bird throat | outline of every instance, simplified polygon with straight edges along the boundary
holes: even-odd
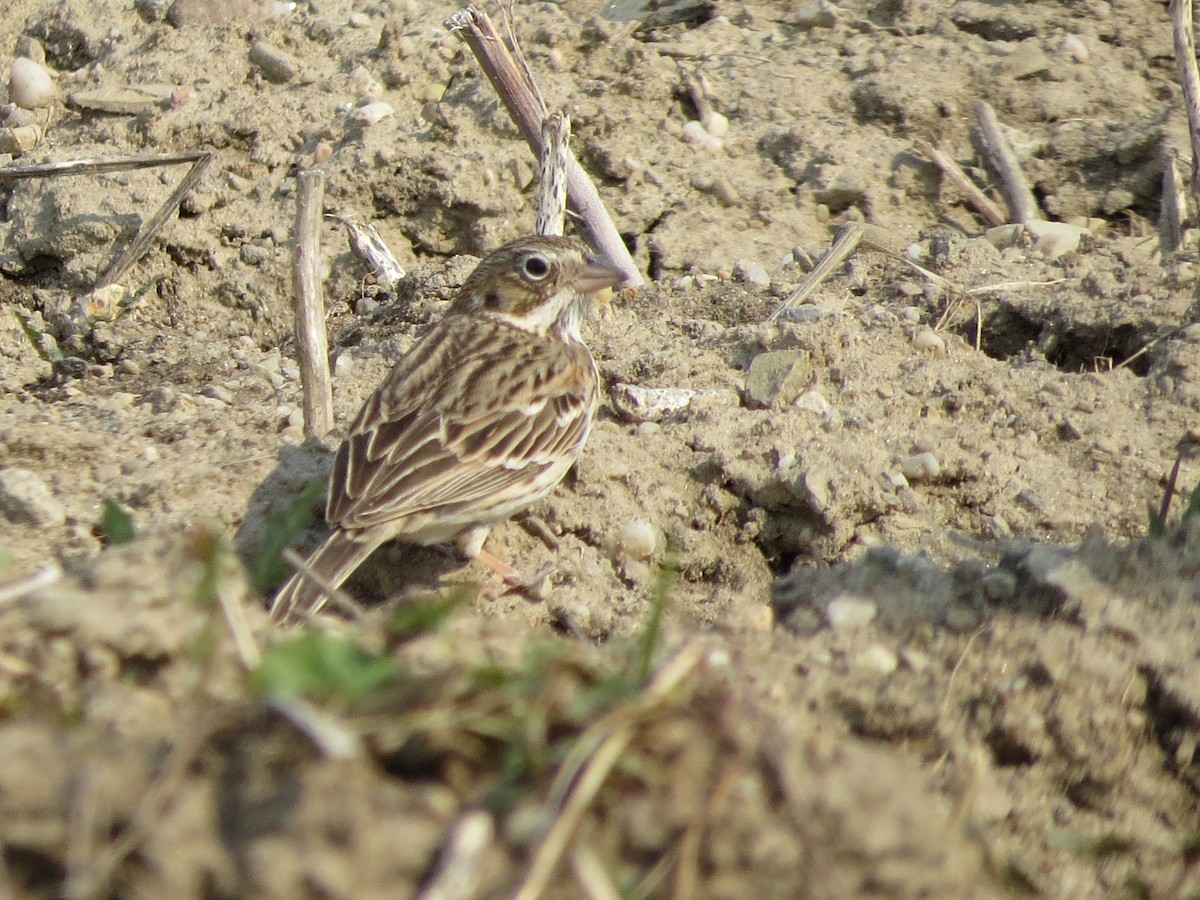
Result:
[[[535,304],[531,304],[515,313],[490,310],[489,315],[513,327],[526,332],[539,335],[551,334],[561,339],[578,343],[582,342],[580,330],[588,298],[568,287],[564,287],[550,297]]]

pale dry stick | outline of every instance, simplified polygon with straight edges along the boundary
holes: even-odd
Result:
[[[834,270],[860,247],[886,255],[904,264],[932,283],[948,290],[956,290],[956,286],[944,278],[917,264],[897,248],[898,242],[885,229],[856,222],[849,222],[841,226],[830,248],[808,274],[797,289],[767,318],[768,323],[774,321],[788,309],[803,302],[826,280],[833,274]]]
[[[566,113],[556,112],[547,116],[542,125],[542,151],[537,213],[536,234],[546,236],[562,236],[565,232],[566,204],[567,195],[566,176],[571,124],[570,118]]]
[[[935,165],[950,181],[954,183],[965,196],[967,203],[976,210],[988,225],[992,227],[1008,224],[1004,214],[1000,209],[962,170],[954,160],[944,154],[937,147],[918,139],[914,144],[915,148]]]
[[[1175,326],[1160,334],[1149,341],[1143,346],[1114,367],[1116,369],[1120,369],[1128,366],[1137,359],[1150,350],[1163,340],[1170,338],[1182,331],[1186,326]]]
[[[666,664],[644,689],[640,702],[634,708],[621,710],[623,720],[599,745],[595,752],[581,768],[577,781],[552,826],[535,851],[524,881],[513,896],[513,900],[538,900],[559,863],[584,813],[633,737],[633,714],[648,712],[694,670],[701,658],[701,642],[694,640],[687,644]],[[613,726],[614,717],[608,716],[587,729],[600,731]],[[587,739],[587,733],[579,739],[583,742]]]
[[[352,617],[358,619],[363,618],[366,614],[365,609],[343,591],[334,587],[307,564],[307,560],[290,548],[284,548],[280,555],[294,570],[299,572],[307,579],[318,586],[328,599],[331,605],[335,606]],[[274,606],[270,612],[274,615]]]
[[[52,564],[43,568],[26,579],[13,583],[0,586],[0,604],[22,599],[28,595],[52,584],[61,578],[63,573],[61,567],[56,564]]]
[[[1186,217],[1186,200],[1181,177],[1174,153],[1169,153],[1162,177],[1160,200],[1160,214],[1158,226],[1160,253],[1166,255],[1178,251],[1183,242],[1183,228]]]
[[[322,221],[325,175],[320,169],[305,169],[297,175],[298,182],[293,263],[294,308],[298,362],[300,368],[305,435],[311,437],[324,438],[334,426],[331,378],[328,359],[328,347],[320,273],[320,226]]]
[[[373,224],[362,221],[351,215],[339,215],[330,213],[325,217],[338,222],[345,227],[349,244],[355,255],[362,261],[375,277],[378,285],[385,291],[390,291],[406,273],[403,267],[390,250]]]
[[[182,181],[157,211],[141,228],[131,242],[95,284],[93,291],[114,283],[143,255],[157,234],[176,211],[184,198],[197,184],[213,160],[212,151],[197,150],[169,153],[102,158],[94,158],[21,166],[0,167],[0,181],[104,173],[187,163],[193,164]]]
[[[482,892],[483,865],[488,847],[492,845],[495,835],[495,823],[492,814],[482,810],[470,810],[454,824],[438,863],[425,885],[416,896],[416,900],[469,900]]]
[[[546,110],[486,14],[471,6],[449,17],[445,25],[466,42],[528,144],[540,159],[542,151],[540,129]],[[635,288],[645,283],[620,235],[606,210],[595,186],[572,153],[568,152],[567,169],[567,189],[569,198],[580,219],[580,226],[586,242],[599,254],[618,267],[625,277],[620,289]]]
[[[697,111],[697,117],[700,122],[707,125],[715,110],[710,100],[711,92],[707,81],[701,72],[689,73],[683,72],[682,77],[684,86]]]
[[[572,874],[588,900],[621,900],[622,895],[615,885],[595,851],[589,846],[575,846],[569,857]]]
[[[977,133],[984,150],[984,155],[1000,181],[1000,187],[1010,211],[1011,221],[1022,224],[1042,218],[1035,199],[1014,152],[1003,132],[994,110],[987,101],[978,100],[972,105],[978,127]]]
[[[232,596],[228,588],[228,582],[222,579],[218,583],[216,590],[217,599],[243,666],[248,671],[252,671],[258,667],[261,662],[261,653],[255,640],[243,605],[244,595],[238,597]]]
[[[326,758],[335,759],[361,758],[364,754],[363,746],[358,736],[329,713],[317,707],[300,697],[292,696],[277,696],[269,699],[268,704],[306,736]]]
[[[1192,147],[1191,190],[1197,209],[1200,209],[1200,72],[1197,68],[1193,5],[1192,0],[1172,0],[1171,7],[1174,47],[1188,117],[1190,142]]]
[[[970,296],[996,292],[1003,290],[1016,290],[1035,287],[1050,286],[1074,280],[1072,279],[1053,279],[1045,281],[1024,281],[1004,282],[974,287],[965,290],[946,281],[946,285],[952,293],[953,298],[932,328],[936,331],[941,330]],[[981,305],[977,299],[976,304],[977,322],[976,349],[979,350]]]

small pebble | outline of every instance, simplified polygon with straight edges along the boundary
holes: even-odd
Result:
[[[42,140],[42,129],[36,125],[23,125],[0,130],[0,153],[5,153],[17,157],[35,150]]]
[[[770,276],[765,267],[757,262],[745,260],[738,260],[733,266],[733,277],[736,281],[766,287],[770,285]]]
[[[814,388],[805,391],[798,396],[792,405],[798,409],[823,415],[827,414],[831,411],[832,407],[821,391]]]
[[[369,15],[365,13],[356,11],[349,14],[348,19],[348,24],[353,28],[364,28],[370,25],[371,20]]]
[[[1068,34],[1062,39],[1061,48],[1065,52],[1078,64],[1084,64],[1088,62],[1089,56],[1089,52],[1086,45],[1078,35],[1072,34]]]
[[[349,81],[351,89],[358,100],[375,101],[384,94],[384,85],[378,80],[363,66],[359,66],[351,73]]]
[[[239,251],[239,256],[242,261],[248,265],[259,266],[263,264],[269,257],[269,251],[265,248],[256,244],[247,243],[240,246]]]
[[[209,383],[201,387],[200,394],[205,397],[217,400],[225,404],[232,404],[235,398],[233,392],[221,386]]]
[[[706,130],[701,122],[692,119],[682,127],[681,134],[689,141],[712,150],[720,150],[723,146],[722,141],[711,134]]]
[[[24,57],[19,57],[13,60],[10,69],[10,100],[18,106],[28,110],[49,106],[56,100],[57,88],[49,72],[40,64]]]
[[[660,535],[656,528],[646,520],[636,519],[626,524],[619,533],[617,539],[618,549],[625,555],[635,560],[643,560],[648,559],[655,555],[660,545]]]
[[[946,354],[946,346],[942,337],[933,330],[928,328],[923,328],[917,332],[912,341],[912,346],[919,351],[942,355]]]
[[[860,653],[855,661],[859,667],[885,675],[891,675],[899,666],[899,659],[893,651],[879,644],[873,644]]]
[[[719,139],[724,137],[728,133],[729,127],[729,121],[725,116],[718,112],[714,111],[710,111],[704,118],[701,123],[706,131],[713,137]]]
[[[350,115],[351,120],[365,127],[373,126],[384,119],[393,115],[395,111],[391,105],[383,101],[376,101],[354,109]]]
[[[263,75],[268,80],[275,83],[286,83],[295,79],[300,70],[300,64],[297,58],[290,54],[265,42],[258,41],[253,44],[249,53],[249,60]]]
[[[827,624],[834,630],[843,631],[865,627],[877,617],[877,607],[873,602],[849,596],[843,596],[830,601],[826,608],[824,613]]]
[[[934,455],[929,452],[921,452],[907,457],[900,462],[901,471],[910,482],[928,481],[936,477],[940,472],[940,465]]]
[[[0,514],[15,524],[51,527],[64,525],[66,518],[65,510],[39,476],[27,469],[16,467],[0,469]]]

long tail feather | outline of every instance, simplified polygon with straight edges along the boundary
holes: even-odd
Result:
[[[367,558],[380,545],[381,541],[353,539],[340,530],[330,535],[320,547],[309,556],[306,565],[330,588],[337,589]],[[277,622],[286,622],[299,612],[310,614],[317,612],[324,606],[328,598],[323,588],[302,572],[296,572],[277,594],[271,606],[271,617]]]

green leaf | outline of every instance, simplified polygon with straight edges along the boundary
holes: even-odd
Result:
[[[269,518],[266,530],[266,539],[251,563],[248,574],[251,585],[257,592],[267,594],[290,576],[291,569],[282,558],[282,552],[313,519],[315,506],[325,490],[326,478],[317,478],[312,480],[298,496],[282,510]]]
[[[9,305],[10,309],[17,320],[24,335],[41,358],[47,362],[54,363],[61,361],[66,356],[49,334],[41,332],[33,327],[29,313],[15,305]]]
[[[298,696],[317,702],[345,702],[361,699],[397,680],[400,670],[390,658],[374,655],[344,637],[318,633],[309,633],[266,649],[261,665],[252,673],[251,682],[255,690],[266,696]]]
[[[1200,516],[1200,483],[1193,490],[1190,495],[1188,504],[1183,513],[1181,521],[1186,522],[1189,518]]]
[[[115,546],[132,542],[136,536],[132,518],[124,507],[112,500],[106,498],[103,502],[102,512],[99,524],[101,535],[108,546]]]

